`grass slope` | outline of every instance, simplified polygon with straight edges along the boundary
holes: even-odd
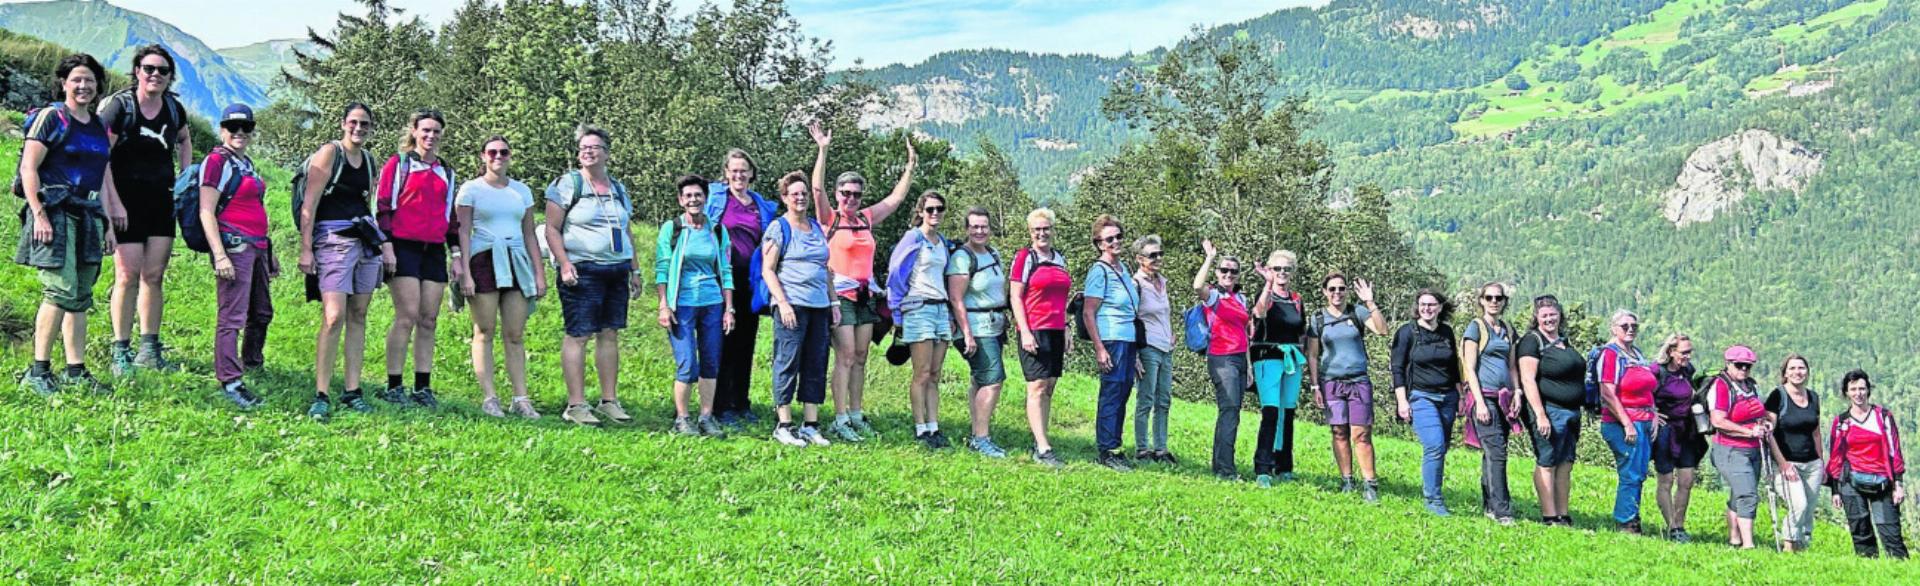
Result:
[[[1056,446],[1074,463],[1058,474],[1020,460],[989,462],[959,450],[931,455],[906,438],[905,369],[878,365],[870,371],[871,412],[888,435],[876,444],[797,450],[768,442],[766,427],[723,441],[668,437],[670,365],[661,329],[645,325],[652,302],[636,302],[634,327],[624,336],[623,397],[639,421],[629,429],[570,428],[559,422],[558,311],[544,300],[529,335],[534,394],[548,418],[534,424],[481,417],[468,361],[466,315],[442,315],[437,371],[447,409],[437,415],[388,409],[317,425],[299,416],[309,395],[317,306],[299,303],[297,279],[274,283],[278,310],[264,370],[254,378],[271,403],[257,413],[236,413],[218,398],[208,375],[213,301],[205,262],[182,253],[169,277],[168,337],[187,372],[123,382],[114,397],[61,396],[48,401],[19,391],[0,392],[0,574],[23,583],[80,582],[398,583],[1037,582],[1051,583],[1316,581],[1586,583],[1617,580],[1804,582],[1815,576],[1896,584],[1920,581],[1910,566],[1854,559],[1840,527],[1821,524],[1811,554],[1737,553],[1712,544],[1724,530],[1719,493],[1696,494],[1690,528],[1708,544],[1681,546],[1610,532],[1613,473],[1604,467],[1578,466],[1573,500],[1580,530],[1496,526],[1477,515],[1477,453],[1460,449],[1452,454],[1446,494],[1460,516],[1435,520],[1419,508],[1418,445],[1388,438],[1378,445],[1386,498],[1373,507],[1337,492],[1323,427],[1304,422],[1299,434],[1301,482],[1266,491],[1210,480],[1204,460],[1214,419],[1211,405],[1175,403],[1172,447],[1187,458],[1181,466],[1118,474],[1090,465],[1095,382],[1080,373],[1064,379],[1054,413]],[[1024,458],[1029,450],[1020,400],[1009,397],[997,410],[994,434]],[[964,364],[949,360],[943,419],[950,434],[964,430]],[[38,293],[29,271],[16,267],[0,272],[0,289],[11,306],[29,305]],[[380,343],[390,309],[383,294],[374,303],[369,365],[380,365]],[[1511,476],[1521,518],[1538,516],[1522,460]],[[286,243],[284,174],[275,175],[269,207]],[[105,311],[95,311],[91,361],[104,366]],[[1242,471],[1258,416],[1242,418]],[[25,349],[14,347],[4,365],[21,368]],[[14,239],[17,227],[5,224],[0,239]],[[764,343],[757,380],[766,381]]]

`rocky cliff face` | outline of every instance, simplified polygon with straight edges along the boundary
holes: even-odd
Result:
[[[1663,194],[1665,218],[1677,226],[1710,221],[1718,214],[1743,200],[1749,193],[1788,190],[1799,192],[1822,169],[1823,155],[1812,151],[1801,144],[1764,130],[1750,129],[1699,147],[1687,159],[1676,180],[1676,186]]]

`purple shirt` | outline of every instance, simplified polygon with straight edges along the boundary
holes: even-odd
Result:
[[[1690,365],[1677,372],[1669,370],[1665,366],[1655,365],[1658,375],[1659,385],[1655,391],[1655,400],[1657,409],[1668,417],[1670,423],[1680,421],[1676,418],[1689,418],[1693,391],[1691,379],[1695,371]]]
[[[744,204],[730,194],[724,194],[726,201],[721,224],[728,232],[733,254],[732,261],[735,266],[745,267],[763,235],[763,228],[759,221],[759,213],[751,201]]]

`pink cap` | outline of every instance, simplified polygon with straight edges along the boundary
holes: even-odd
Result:
[[[1754,363],[1758,361],[1755,352],[1749,347],[1742,345],[1737,345],[1728,348],[1724,354],[1724,360],[1729,363]]]

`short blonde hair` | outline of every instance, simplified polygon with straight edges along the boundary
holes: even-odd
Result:
[[[1026,217],[1026,224],[1030,227],[1037,221],[1044,220],[1050,224],[1057,224],[1058,220],[1056,213],[1050,209],[1045,207],[1032,210]]]
[[[1272,252],[1268,257],[1266,262],[1269,267],[1283,260],[1293,265],[1297,266],[1298,262],[1297,256],[1294,252],[1283,249],[1279,249]]]

